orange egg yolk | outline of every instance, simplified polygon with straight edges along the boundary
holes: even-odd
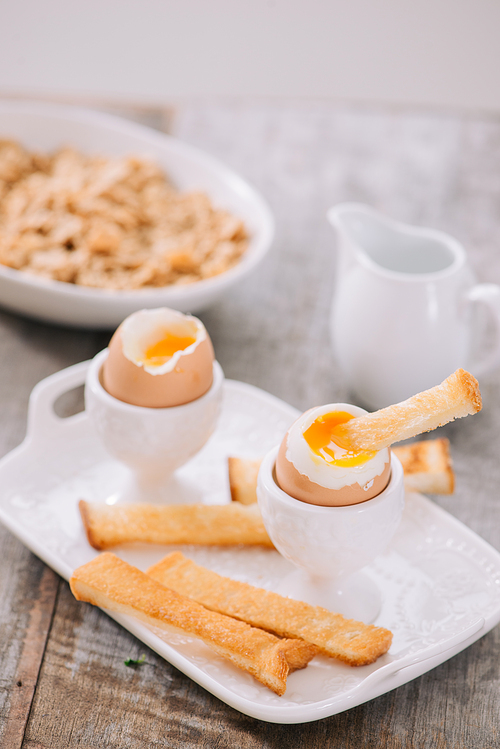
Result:
[[[196,338],[191,336],[180,337],[168,332],[164,337],[148,348],[145,353],[145,358],[143,363],[150,365],[154,365],[161,366],[178,351],[184,350],[192,344],[196,342]]]
[[[303,432],[303,436],[311,450],[329,464],[341,467],[353,467],[365,463],[376,455],[376,451],[356,451],[350,448],[349,444],[343,441],[342,446],[334,438],[334,431],[337,426],[354,418],[352,414],[342,411],[335,411],[320,416]]]

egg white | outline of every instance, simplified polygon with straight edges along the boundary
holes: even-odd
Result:
[[[301,415],[288,431],[286,446],[286,458],[296,469],[300,473],[306,476],[310,481],[328,489],[339,490],[346,486],[357,484],[364,488],[369,488],[376,477],[381,475],[390,459],[389,448],[382,449],[371,459],[360,465],[348,467],[333,465],[311,450],[303,435],[308,428],[319,416],[336,411],[345,411],[359,417],[367,412],[363,409],[349,404],[331,404],[314,408]],[[346,452],[339,448],[339,455]]]
[[[162,375],[175,369],[181,358],[192,354],[198,345],[208,336],[205,328],[199,319],[176,311],[169,308],[142,309],[127,318],[121,325],[122,348],[124,356],[137,366],[142,366],[147,373],[153,375]],[[196,340],[183,350],[176,351],[167,361],[160,365],[145,364],[146,351],[163,337],[167,333],[182,337],[192,337]]]

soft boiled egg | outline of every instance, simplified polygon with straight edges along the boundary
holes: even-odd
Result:
[[[163,408],[181,405],[195,400],[207,392],[212,386],[214,353],[211,341],[204,326],[199,319],[167,308],[140,310],[131,315],[118,327],[109,344],[108,355],[103,366],[101,376],[103,388],[112,396],[131,405],[153,408]]]
[[[275,467],[276,479],[280,488],[292,497],[310,504],[326,506],[341,506],[361,503],[378,495],[387,485],[390,475],[390,450],[386,448],[380,451],[352,451],[346,443],[342,446],[334,440],[334,430],[336,426],[365,413],[363,409],[347,404],[330,404],[312,409],[301,415],[288,431],[280,446]]]

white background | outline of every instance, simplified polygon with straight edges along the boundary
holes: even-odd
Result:
[[[49,0],[0,0],[0,94],[94,99],[160,106],[188,96],[314,97],[363,102],[444,106],[500,113],[500,0],[271,0]]]

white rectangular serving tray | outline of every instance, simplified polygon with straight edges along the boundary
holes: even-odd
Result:
[[[390,651],[371,666],[353,668],[324,657],[316,657],[306,669],[290,675],[285,696],[279,697],[192,637],[157,632],[128,616],[112,615],[117,621],[166,660],[229,705],[249,716],[274,723],[299,723],[317,720],[346,710],[385,693],[434,668],[484,635],[500,621],[500,554],[477,535],[425,497],[409,493],[401,525],[388,550],[364,570],[382,591],[383,605],[375,624],[389,628],[395,634]],[[88,544],[77,509],[77,500],[107,501],[124,478],[126,469],[105,454],[85,413],[62,419],[56,416],[52,406],[60,395],[84,383],[89,362],[83,362],[45,379],[35,387],[30,400],[26,441],[0,461],[0,519],[22,542],[67,581],[74,569],[98,554]],[[294,408],[253,386],[226,380],[222,413],[217,430],[202,451],[176,474],[171,483],[172,502],[229,503],[227,456],[260,457],[279,442],[298,414]],[[220,573],[272,590],[292,568],[276,551],[250,548],[166,547],[140,545],[119,548],[115,553],[143,570],[174,548],[181,548],[188,557]]]

